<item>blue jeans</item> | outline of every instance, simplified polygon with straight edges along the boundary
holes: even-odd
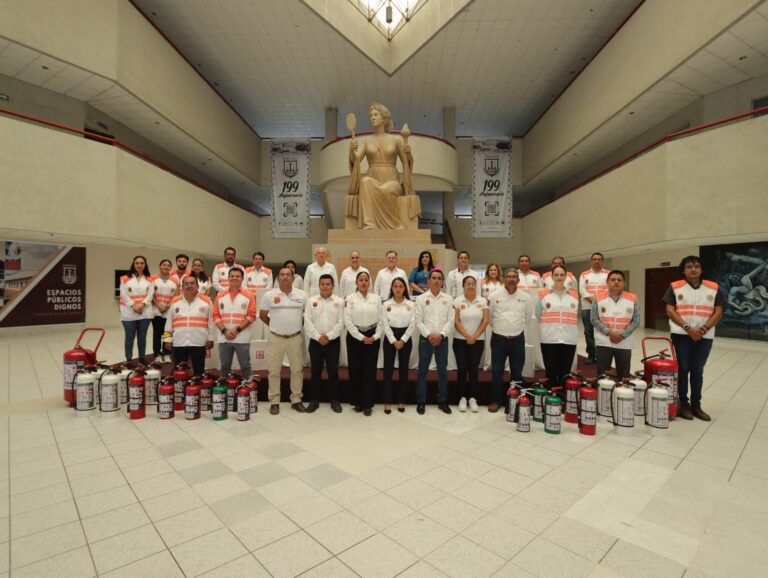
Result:
[[[525,363],[525,341],[524,332],[514,339],[508,339],[492,332],[491,341],[491,358],[492,380],[491,402],[504,406],[506,389],[503,378],[505,363],[509,359],[511,379],[515,381],[523,381],[522,371]]]
[[[425,337],[421,336],[419,339],[419,361],[417,385],[416,391],[417,403],[426,403],[427,391],[426,376],[434,353],[438,374],[438,390],[437,399],[438,403],[447,403],[447,371],[448,349],[448,339],[445,337],[437,347],[433,347]]]
[[[596,359],[596,351],[594,335],[594,328],[591,322],[591,309],[582,309],[581,313],[581,317],[584,329],[584,334],[586,342],[587,356],[591,359]]]
[[[701,399],[703,380],[703,370],[712,347],[713,339],[702,339],[695,341],[687,335],[671,333],[671,338],[675,348],[679,367],[678,374],[679,398],[682,402],[689,402],[689,372],[690,374],[690,404],[699,404]]]
[[[144,359],[146,355],[146,339],[149,326],[152,321],[149,319],[142,319],[138,320],[130,321],[123,320],[122,323],[125,333],[124,348],[126,361],[133,359],[133,343],[136,338],[138,347],[138,355],[139,359]]]

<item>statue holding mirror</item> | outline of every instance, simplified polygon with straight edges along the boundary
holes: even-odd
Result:
[[[380,103],[373,103],[369,108],[369,120],[374,133],[359,141],[355,136],[356,120],[354,114],[347,115],[347,127],[352,132],[349,149],[349,163],[352,176],[346,203],[346,215],[357,219],[357,228],[365,230],[399,230],[417,228],[420,211],[420,201],[414,190],[412,172],[413,158],[408,140],[410,133],[408,126],[404,124],[400,135],[390,134],[393,124],[389,109]],[[368,171],[361,176],[361,164],[364,157],[368,162]],[[401,161],[403,176],[402,184],[397,168],[397,159]]]

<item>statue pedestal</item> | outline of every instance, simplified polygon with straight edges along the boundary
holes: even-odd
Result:
[[[447,248],[442,244],[432,244],[430,229],[386,230],[331,229],[328,232],[328,242],[324,246],[328,249],[329,259],[336,267],[339,273],[349,265],[349,253],[354,250],[360,251],[360,264],[371,271],[373,278],[378,271],[386,266],[386,252],[392,250],[398,252],[398,266],[408,274],[417,263],[419,254],[424,250],[431,251],[435,263],[447,271],[456,267],[456,251]],[[313,252],[319,245],[313,245]]]

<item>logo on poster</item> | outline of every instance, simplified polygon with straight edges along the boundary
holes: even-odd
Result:
[[[485,172],[489,177],[493,177],[497,175],[499,171],[499,157],[490,157],[485,159],[485,164],[484,168]]]
[[[286,178],[291,179],[297,175],[298,171],[297,160],[293,159],[284,159],[283,164],[283,174]]]
[[[77,281],[77,266],[72,264],[63,264],[63,271],[62,280],[64,284],[69,285],[74,285]]]

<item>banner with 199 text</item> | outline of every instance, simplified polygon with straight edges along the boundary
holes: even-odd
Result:
[[[472,237],[512,237],[513,231],[512,225],[513,217],[511,165],[511,141],[507,138],[474,139],[473,144],[472,229]]]
[[[299,141],[273,141],[271,149],[272,155],[272,238],[310,238],[310,143],[307,139]]]

